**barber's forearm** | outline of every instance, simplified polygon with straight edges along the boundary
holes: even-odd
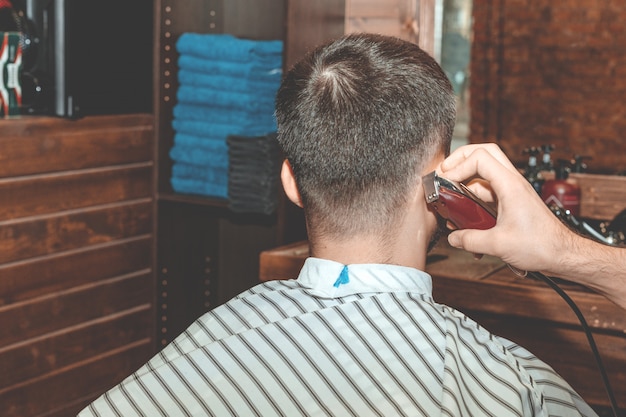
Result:
[[[573,232],[554,216],[525,179],[521,175],[496,144],[474,144],[458,148],[439,167],[447,178],[458,181],[462,181],[477,175],[486,180],[497,197],[499,212],[497,226],[488,230],[462,230],[451,233],[448,239],[452,245],[474,253],[483,253],[499,257],[508,263],[522,270],[539,270],[547,274],[582,284],[596,291],[626,309],[626,249],[607,246],[588,239]],[[475,190],[483,198],[492,196],[489,192]]]
[[[558,257],[559,261],[554,266],[555,271],[544,271],[548,274],[579,283],[602,294],[626,310],[626,248],[613,247],[601,244],[576,234],[572,232],[564,237],[563,247]]]

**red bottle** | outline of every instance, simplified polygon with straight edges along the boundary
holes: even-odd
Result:
[[[577,218],[580,212],[580,187],[574,183],[567,181],[569,170],[566,166],[559,166],[555,172],[555,178],[550,180],[545,181],[542,187],[541,197],[547,205],[555,204],[560,207],[566,210],[569,210],[570,214]]]

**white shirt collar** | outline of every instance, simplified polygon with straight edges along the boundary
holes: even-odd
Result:
[[[356,264],[344,265],[337,262],[319,258],[309,257],[305,261],[297,280],[299,284],[311,290],[314,294],[324,297],[341,297],[358,293],[403,292],[413,292],[432,296],[432,277],[427,273],[417,269],[403,266],[383,264]]]

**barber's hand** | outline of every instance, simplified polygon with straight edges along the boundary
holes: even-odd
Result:
[[[496,144],[476,144],[461,147],[451,154],[440,166],[441,176],[456,181],[463,181],[473,178],[468,184],[469,188],[485,201],[496,201],[498,215],[495,227],[487,230],[458,230],[450,233],[448,239],[450,244],[473,253],[481,253],[499,257],[505,262],[522,270],[553,270],[564,235],[570,232],[548,208],[530,184],[519,172]]]

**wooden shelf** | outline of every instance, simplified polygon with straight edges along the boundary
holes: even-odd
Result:
[[[206,197],[194,195],[181,194],[172,192],[163,192],[158,194],[157,200],[159,201],[178,202],[188,204],[194,204],[202,206],[206,206],[222,208],[227,208],[229,203],[227,199],[219,198]]]

